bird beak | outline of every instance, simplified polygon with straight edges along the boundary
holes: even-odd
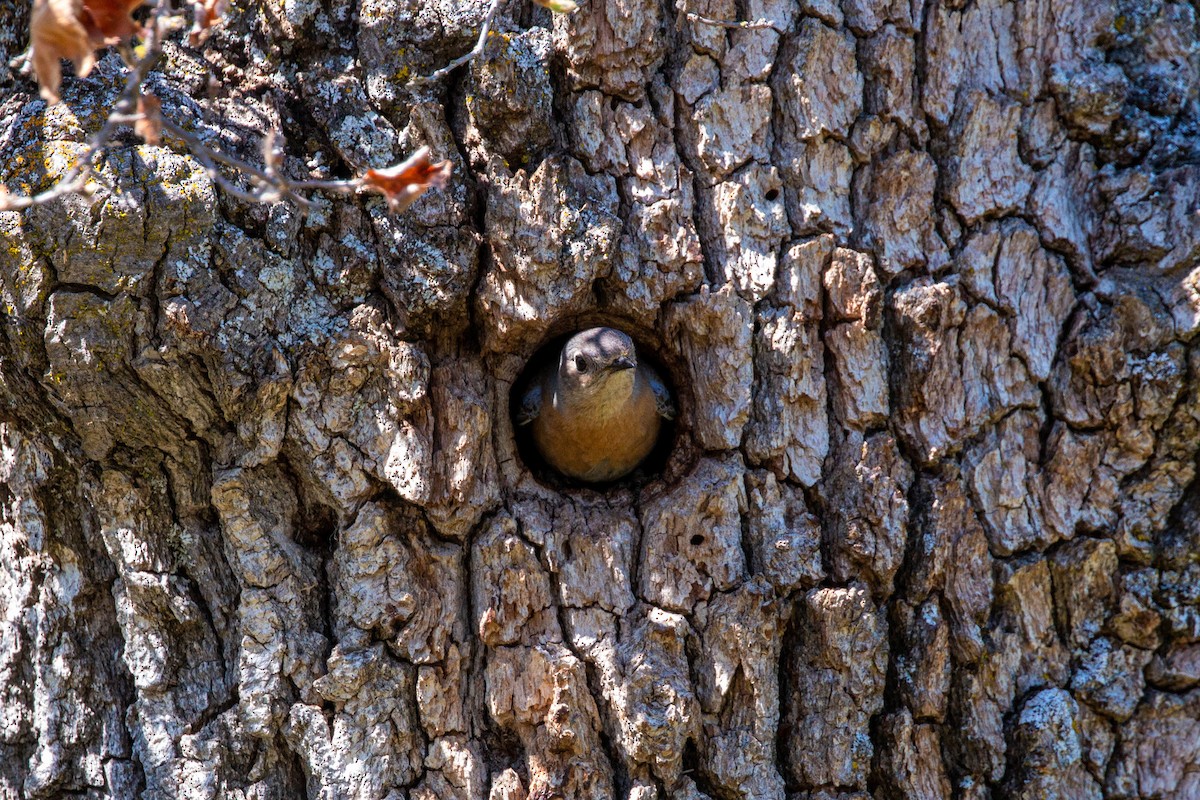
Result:
[[[636,368],[636,364],[633,360],[625,356],[621,356],[612,361],[609,368],[613,371],[619,371]]]

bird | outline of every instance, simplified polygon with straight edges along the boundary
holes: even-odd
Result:
[[[625,333],[610,327],[596,327],[576,333],[564,344],[557,363],[548,364],[536,375],[523,395],[515,419],[518,426],[530,426],[535,446],[548,465],[564,475],[589,484],[615,481],[629,474],[650,454],[656,443],[663,420],[673,420],[676,412],[670,392],[654,368],[638,359],[633,339]]]

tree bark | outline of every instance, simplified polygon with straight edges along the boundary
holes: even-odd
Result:
[[[125,140],[104,161],[95,195],[0,215],[0,798],[381,798],[414,800],[1200,798],[1200,268],[1200,36],[1194,4],[1169,0],[687,0],[590,0],[571,17],[505,1],[481,57],[430,87],[412,83],[471,48],[486,4],[331,0],[238,4],[200,52],[173,46],[149,83],[170,116],[229,152],[254,160],[265,131],[283,131],[287,174],[344,176],[393,163],[422,144],[455,164],[452,184],[393,217],[379,198],[318,198],[307,216],[289,204],[249,204],[220,192],[189,153]],[[660,459],[615,487],[575,487],[546,472],[513,430],[510,398],[528,363],[563,334],[594,323],[620,326],[666,371],[680,414]],[[11,191],[44,189],[81,150],[122,84],[112,53],[48,110],[29,81],[0,64],[0,175]],[[4,61],[16,54],[27,11],[0,11]],[[767,21],[740,29],[710,21]]]

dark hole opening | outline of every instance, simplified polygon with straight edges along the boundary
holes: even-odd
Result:
[[[765,193],[765,199],[769,201],[773,201],[777,199],[779,195],[779,190],[774,188],[769,190]]]
[[[335,547],[337,524],[336,512],[331,508],[319,503],[303,505],[295,521],[295,541],[306,548],[325,555],[331,553]]]
[[[699,534],[694,534],[690,539],[690,543],[694,546],[698,546],[704,543],[704,537]]]
[[[682,407],[673,376],[643,338],[629,328],[616,324],[610,325],[628,334],[634,339],[638,360],[651,366],[657,371],[675,400],[677,419],[672,421],[662,420],[657,442],[648,456],[632,472],[617,480],[603,483],[584,482],[562,474],[547,463],[540,453],[533,439],[530,425],[520,426],[516,424],[515,418],[527,389],[536,381],[545,369],[556,369],[563,346],[576,332],[596,325],[585,326],[554,337],[542,345],[528,361],[514,382],[509,397],[509,406],[513,421],[513,430],[517,452],[521,460],[539,482],[556,489],[582,487],[600,490],[620,486],[642,486],[663,474],[676,444],[679,430],[678,417]]]

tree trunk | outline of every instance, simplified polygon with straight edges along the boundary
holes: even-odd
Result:
[[[315,208],[247,203],[219,190],[189,153],[125,140],[105,161],[96,195],[0,215],[0,557],[0,797],[505,799],[1200,798],[1200,348],[1200,89],[1196,5],[1168,0],[689,0],[687,9],[651,0],[587,0],[574,16],[505,1],[481,57],[438,84],[412,83],[470,49],[486,7],[407,0],[239,3],[201,52],[174,46],[149,82],[168,115],[229,152],[254,160],[266,130],[284,132],[286,173],[343,176],[393,163],[423,144],[455,164],[451,185],[393,217],[380,199],[314,197]],[[513,385],[568,332],[595,323],[624,328],[671,379],[680,412],[660,455],[615,487],[574,486],[548,472],[511,424]],[[81,150],[123,82],[112,52],[85,81],[67,80],[63,104],[47,110],[29,81],[0,65],[0,176],[13,192],[45,188]],[[11,59],[29,16],[8,10],[0,47]]]

